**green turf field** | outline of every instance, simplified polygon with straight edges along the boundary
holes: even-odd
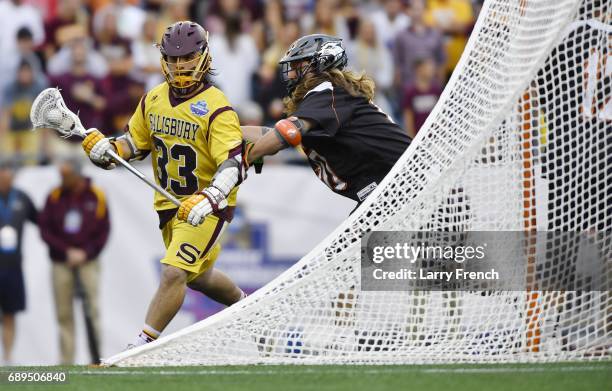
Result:
[[[126,368],[51,367],[0,368],[3,378],[0,389],[29,390],[108,390],[177,391],[185,389],[212,390],[268,391],[285,390],[346,390],[355,391],[364,390],[457,391],[504,390],[521,391],[562,391],[567,390],[612,391],[612,362],[604,363],[582,363],[502,365],[392,366],[261,366],[205,367]],[[6,374],[10,371],[68,371],[68,384],[23,385],[9,386]]]

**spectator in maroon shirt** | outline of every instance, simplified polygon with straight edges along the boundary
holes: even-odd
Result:
[[[95,39],[95,49],[105,58],[108,65],[112,91],[119,93],[129,74],[132,70],[133,64],[131,48],[131,42],[121,37],[118,32],[116,12],[110,10],[103,15],[100,26],[96,28],[94,37]]]
[[[424,59],[418,59],[415,63],[415,75],[414,82],[408,85],[405,90],[402,103],[404,118],[405,128],[411,138],[414,138],[435,105],[443,90],[437,80],[436,74],[437,72],[435,62],[429,58]]]
[[[56,309],[60,331],[61,364],[74,364],[74,353],[75,349],[74,336],[73,301],[75,283],[79,282],[83,287],[95,333],[99,335],[98,297],[99,267],[98,257],[108,239],[110,230],[109,215],[104,193],[81,174],[81,167],[79,161],[64,161],[59,168],[62,180],[61,186],[53,190],[48,197],[39,218],[40,231],[44,241],[48,244],[50,257],[52,261],[52,276]]]
[[[60,0],[57,9],[57,14],[46,21],[44,26],[45,32],[45,40],[43,47],[45,58],[48,59],[61,47],[61,37],[63,28],[77,24],[85,28],[88,26],[89,18],[87,13],[83,7],[81,0]]]
[[[105,122],[102,128],[106,129],[109,135],[121,132],[124,127],[126,122],[122,122],[126,116],[129,118],[133,112],[133,105],[123,99],[116,99],[113,97],[126,97],[133,82],[129,75],[133,70],[133,61],[130,41],[125,39],[120,36],[118,30],[117,11],[110,7],[101,17],[100,22],[95,31],[95,48],[105,59],[109,67],[109,73],[106,79],[108,91],[112,93],[113,99],[107,100],[105,116]],[[136,102],[138,102],[144,91],[138,97]]]
[[[424,17],[425,6],[423,0],[411,0],[409,5],[407,14],[411,19],[411,23],[409,27],[398,34],[393,49],[393,55],[395,63],[396,77],[396,83],[398,87],[403,88],[414,82],[416,64],[416,60],[422,58],[430,58],[434,60],[437,67],[438,72],[437,76],[440,81],[444,80],[444,65],[446,61],[446,56],[444,42],[444,37],[441,31],[435,29],[425,25],[423,17]]]
[[[62,91],[63,98],[68,108],[73,112],[78,113],[83,125],[88,128],[94,127],[104,129],[104,121],[103,114],[106,107],[105,90],[105,86],[102,79],[100,79],[91,74],[87,63],[89,51],[88,44],[86,39],[75,39],[68,43],[70,47],[70,70],[54,77],[50,80],[50,85],[59,87]]]

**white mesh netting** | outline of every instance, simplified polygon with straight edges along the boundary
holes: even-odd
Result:
[[[39,94],[32,104],[30,114],[30,118],[34,129],[41,128],[48,128],[55,129],[63,137],[69,137],[73,135],[84,137],[85,131],[78,116],[69,110],[65,104],[62,96],[58,88],[47,88]]]
[[[387,179],[345,223],[291,269],[244,301],[212,317],[154,343],[111,357],[105,363],[126,366],[251,364],[255,363],[358,364],[553,361],[583,359],[608,360],[612,343],[612,297],[610,284],[597,291],[361,292],[360,269],[360,237],[371,230],[524,231],[540,230],[584,233],[600,254],[590,271],[608,277],[612,274],[610,231],[612,227],[612,114],[611,7],[609,0],[491,0],[486,2],[463,56],[433,113]],[[544,262],[535,251],[536,242],[528,236],[516,262],[503,265],[510,268],[539,267],[550,278],[568,278],[557,265]],[[566,256],[576,271],[576,254]],[[567,254],[579,252],[577,245],[565,250]]]

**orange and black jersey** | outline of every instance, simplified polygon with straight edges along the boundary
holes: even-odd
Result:
[[[302,144],[312,168],[320,179],[335,192],[359,202],[363,201],[383,179],[409,145],[411,141],[406,132],[391,120],[389,116],[365,98],[352,96],[342,88],[337,87],[326,81],[309,91],[293,115],[313,122],[315,126],[302,136]]]

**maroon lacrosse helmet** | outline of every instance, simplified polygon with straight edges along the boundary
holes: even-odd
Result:
[[[160,44],[157,45],[161,53],[161,64],[163,73],[169,85],[183,93],[191,89],[198,84],[203,81],[211,66],[212,59],[209,52],[208,37],[208,32],[201,26],[195,22],[185,21],[179,21],[167,27],[164,33]]]

